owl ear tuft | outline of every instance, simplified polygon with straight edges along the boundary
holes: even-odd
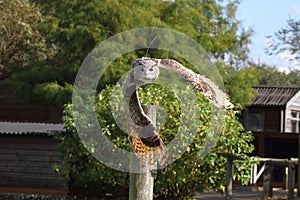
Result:
[[[161,60],[161,59],[157,59],[157,65],[159,68]]]

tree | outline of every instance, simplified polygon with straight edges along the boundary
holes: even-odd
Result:
[[[248,46],[251,42],[250,38],[253,33],[252,29],[246,29],[241,26],[241,22],[236,19],[236,11],[239,4],[239,0],[229,1],[225,3],[220,3],[216,1],[206,0],[198,1],[190,0],[186,1],[181,1],[167,2],[162,6],[161,15],[161,20],[171,27],[188,35],[200,43],[209,53],[214,59],[218,59],[223,62],[225,61],[231,65],[233,64],[239,66],[241,62],[247,61],[247,56],[249,51]]]
[[[251,87],[257,85],[280,86],[300,86],[300,71],[296,69],[292,69],[288,72],[283,72],[278,70],[278,68],[269,66],[262,64],[249,63],[249,66],[239,69],[232,67],[226,65],[222,63],[218,63],[217,65],[220,72],[223,78],[225,90],[229,95],[231,99],[234,103],[242,106],[246,106],[250,104],[252,100],[256,93],[256,91]]]
[[[274,66],[272,67],[264,64],[260,64],[250,63],[250,68],[253,68],[253,72],[256,77],[258,82],[254,85],[263,85],[284,86],[288,86],[286,85],[295,86],[299,86],[300,82],[300,74],[299,70],[295,69],[290,69],[290,71],[288,72],[284,72],[280,71]]]
[[[6,72],[12,69],[8,69],[8,65],[15,63],[22,66],[28,65],[30,59],[43,59],[49,57],[51,53],[47,47],[45,40],[45,36],[40,33],[38,26],[42,19],[39,7],[35,5],[30,3],[26,0],[4,0],[0,2],[0,25],[0,66],[5,67]]]
[[[283,72],[278,70],[278,68],[265,65],[266,64],[260,64],[250,63],[249,66],[239,69],[233,67],[227,66],[222,63],[218,63],[217,65],[220,72],[223,78],[226,93],[228,93],[232,102],[243,107],[251,104],[252,99],[256,95],[256,91],[251,87],[257,85],[280,86],[300,86],[300,71],[296,69],[292,69],[288,72]]]
[[[39,62],[31,63],[29,67],[14,74],[11,80],[19,92],[24,91],[30,101],[36,100],[49,104],[62,105],[70,100],[73,81],[80,65],[89,52],[98,44],[106,38],[115,34],[132,28],[148,26],[155,26],[171,28],[185,33],[196,40],[212,55],[224,61],[228,55],[238,58],[245,59],[251,32],[240,30],[239,23],[235,18],[235,11],[238,1],[231,1],[227,7],[208,0],[201,1],[173,1],[169,2],[150,0],[133,1],[117,0],[89,0],[44,1],[32,0],[41,6],[44,20],[39,26],[42,33],[47,35],[46,40],[47,44],[56,46],[56,53],[52,58]],[[249,132],[245,132],[242,126],[236,119],[234,112],[230,112],[226,117],[226,123],[220,139],[215,147],[207,157],[199,159],[198,154],[204,137],[212,133],[206,130],[209,126],[208,122],[212,107],[204,99],[199,96],[199,106],[204,108],[197,117],[201,116],[196,140],[179,160],[171,165],[169,172],[166,176],[161,176],[156,185],[156,193],[159,197],[182,198],[199,191],[212,187],[224,192],[225,174],[225,159],[219,157],[215,152],[224,151],[243,156],[248,161],[237,164],[236,179],[246,182],[249,171],[250,160],[247,154],[253,150],[251,143],[252,137]],[[75,178],[77,186],[83,189],[99,187],[103,192],[126,187],[128,174],[111,169],[96,161],[89,152],[85,150],[76,132],[71,104],[66,104],[64,122],[70,134],[56,136],[61,140],[60,147],[66,162],[61,166],[57,166],[56,170],[60,173]],[[111,94],[111,86],[106,89],[107,85],[113,84],[129,69],[131,61],[135,58],[145,55],[146,51],[141,50],[124,55],[113,63],[111,69],[103,79],[102,83],[99,87],[99,93],[96,97],[97,101],[96,110],[102,110],[97,115],[106,135],[117,145],[122,148],[129,149],[129,144],[126,136],[118,127],[111,113],[109,102]],[[150,87],[145,89],[144,96],[151,94],[155,97],[163,97],[170,100],[164,105],[169,112],[168,123],[164,133],[167,141],[173,137],[178,128],[180,113],[180,107],[175,102],[174,96],[165,91]],[[162,57],[173,55],[158,51],[149,51],[148,56]],[[144,103],[149,103],[153,97],[144,98]],[[82,119],[82,124],[86,123],[86,119]],[[162,103],[154,99],[157,104]],[[243,33],[239,35],[239,30]]]
[[[218,68],[223,78],[226,93],[228,93],[232,102],[243,107],[248,105],[251,104],[251,100],[252,100],[256,93],[254,89],[252,89],[253,84],[254,85],[258,85],[259,81],[258,77],[259,75],[258,70],[254,67],[248,67],[240,69],[236,69],[233,67],[229,67],[221,63],[218,63]]]
[[[267,52],[270,55],[276,54],[284,52],[288,52],[292,55],[294,55],[294,59],[289,59],[292,60],[296,59],[294,60],[300,61],[300,20],[293,19],[289,19],[288,18],[286,27],[282,28],[273,34],[275,35],[266,37],[271,40],[268,47]]]
[[[10,84],[24,99],[44,104],[61,106],[65,103],[71,101],[71,96],[72,86],[78,70],[84,59],[95,46],[108,37],[120,32],[134,27],[143,26],[149,26],[150,23],[155,26],[159,26],[160,21],[153,16],[158,11],[154,9],[158,7],[153,0],[151,4],[146,1],[142,2],[112,1],[109,0],[105,1],[98,0],[88,1],[82,1],[68,0],[63,2],[53,1],[32,1],[38,4],[41,8],[44,19],[39,25],[40,32],[47,36],[46,43],[50,46],[55,46],[56,50],[55,55],[49,59],[38,62],[30,63],[26,69],[20,67],[10,78]],[[104,88],[106,84],[110,84],[114,83],[128,70],[132,57],[136,59],[135,52],[120,59],[113,64],[112,68],[102,80],[99,89]],[[127,66],[123,64],[124,68],[120,67],[120,63],[126,62]],[[42,75],[37,76],[37,72]],[[140,20],[133,20],[135,18]]]
[[[11,85],[16,89],[19,94],[24,94],[27,100],[53,105],[61,105],[71,100],[70,91],[77,72],[81,63],[88,54],[95,46],[108,37],[129,29],[139,27],[155,26],[175,29],[188,35],[197,41],[216,59],[233,63],[246,59],[251,35],[252,31],[242,29],[241,24],[235,17],[236,9],[238,5],[238,1],[231,1],[226,4],[220,4],[215,1],[206,0],[200,1],[189,0],[187,1],[158,1],[152,0],[148,1],[102,0],[83,1],[67,0],[63,2],[53,1],[46,1],[30,0],[40,6],[43,20],[38,27],[41,34],[46,35],[46,42],[47,46],[56,46],[56,51],[54,56],[39,63],[38,62],[30,63],[26,69],[20,68],[15,72],[11,78]],[[145,56],[147,50],[142,50],[125,55],[112,65],[109,72],[104,76],[99,86],[99,90],[103,89],[106,85],[115,83],[128,69],[133,59],[141,56]],[[156,52],[148,51],[148,56],[163,57],[170,56],[170,54],[161,54]],[[34,73],[37,71],[42,74],[52,71],[46,78],[41,76],[41,78]],[[24,82],[23,76],[27,77]],[[49,94],[48,89],[52,90]]]

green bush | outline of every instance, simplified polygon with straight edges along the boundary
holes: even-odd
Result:
[[[236,111],[226,111],[223,128],[216,127],[210,122],[222,121],[222,116],[213,110],[213,106],[200,94],[196,94],[196,105],[190,105],[192,110],[197,111],[190,115],[183,113],[184,108],[178,99],[179,96],[188,98],[188,92],[195,92],[189,87],[181,88],[178,94],[174,94],[171,90],[152,84],[139,88],[139,92],[142,104],[155,104],[159,110],[164,109],[163,115],[166,117],[164,124],[157,124],[162,127],[159,133],[167,145],[180,130],[185,133],[179,137],[182,137],[184,142],[185,137],[192,137],[193,141],[185,150],[182,156],[168,166],[168,170],[166,174],[158,174],[158,178],[155,181],[154,191],[156,199],[184,199],[196,193],[212,188],[224,193],[226,180],[226,159],[216,154],[219,152],[227,152],[239,155],[245,159],[244,161],[235,161],[234,179],[244,184],[249,181],[251,158],[247,155],[255,149],[251,142],[254,139],[251,133],[244,130],[243,126],[238,121],[236,115]],[[64,123],[67,129],[72,134],[59,135],[55,136],[61,141],[59,147],[65,159],[64,164],[55,168],[57,172],[70,177],[74,182],[75,187],[83,191],[96,191],[100,194],[110,193],[117,194],[128,191],[129,178],[129,174],[112,169],[97,161],[83,146],[77,133],[73,117],[82,117],[80,114],[72,110],[72,104],[66,104],[64,112]],[[120,102],[113,106],[116,112],[118,105],[122,105],[123,98],[121,90],[113,90],[113,87],[107,87],[96,96],[96,104],[95,108],[99,122],[103,132],[116,146],[127,150],[131,149],[127,138],[127,134],[119,128],[114,119],[112,112],[112,99]],[[201,151],[203,151],[202,146],[205,138],[215,137],[218,130],[221,132],[214,145],[206,156],[199,156]],[[182,123],[182,119],[188,120],[193,118],[198,122],[196,125],[197,129],[196,133],[189,131],[189,127],[181,127]],[[85,124],[85,117],[81,118],[82,124]],[[189,99],[185,99],[188,103]]]

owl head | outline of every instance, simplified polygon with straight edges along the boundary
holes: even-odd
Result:
[[[142,85],[143,84],[151,83],[158,78],[159,74],[159,68],[158,64],[154,59],[148,58],[141,58],[134,61],[131,66],[133,74],[134,81],[138,84]]]

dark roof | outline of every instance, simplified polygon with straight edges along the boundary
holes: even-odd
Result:
[[[254,86],[253,88],[258,91],[258,93],[252,102],[252,106],[284,106],[295,94],[299,92],[300,88],[299,86]]]
[[[37,123],[21,122],[0,122],[0,134],[20,134],[25,135],[23,134],[32,135],[46,135],[50,133],[51,132],[64,132],[65,130],[63,124],[42,123]]]

